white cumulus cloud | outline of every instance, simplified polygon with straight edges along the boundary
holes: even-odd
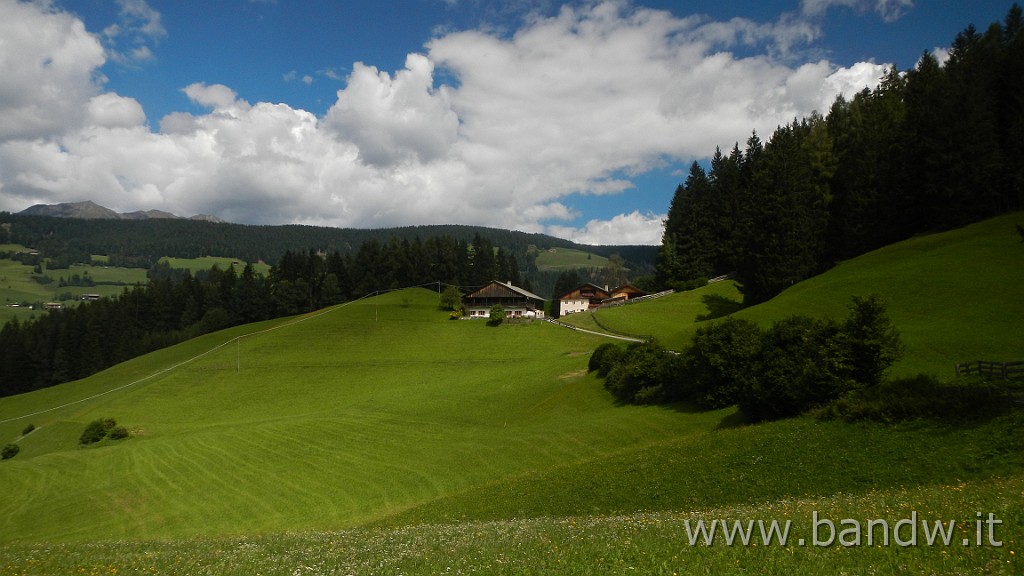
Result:
[[[203,113],[176,112],[161,119],[154,131],[137,101],[104,90],[97,73],[105,61],[103,43],[73,16],[34,2],[0,1],[0,64],[0,210],[20,210],[31,204],[91,199],[120,211],[156,208],[183,214],[212,213],[234,222],[295,223],[364,227],[430,223],[465,223],[552,233],[592,244],[659,243],[663,215],[628,209],[616,216],[592,219],[580,229],[566,224],[582,215],[567,198],[580,194],[628,197],[636,189],[630,178],[670,161],[687,163],[747,137],[753,129],[764,135],[799,116],[827,109],[837,93],[852,93],[878,82],[883,66],[864,62],[845,68],[823,60],[790,64],[793,45],[816,39],[819,29],[790,15],[769,23],[678,16],[614,1],[562,8],[554,17],[534,17],[509,36],[474,29],[439,35],[392,73],[361,62],[353,65],[329,111],[322,118],[283,103],[248,102],[227,85],[195,83],[181,89]],[[159,15],[141,0],[121,0],[123,24],[152,39],[164,33]]]

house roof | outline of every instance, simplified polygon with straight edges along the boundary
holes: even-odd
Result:
[[[598,286],[592,283],[584,283],[565,293],[560,296],[558,300],[572,299],[576,295],[586,289],[594,291],[594,298],[607,298],[616,293],[625,292],[633,294],[648,294],[629,283],[623,284],[615,288],[610,290],[604,287]]]
[[[571,297],[584,291],[593,291],[595,295],[587,297],[592,298],[606,298],[610,295],[610,291],[603,287],[590,283],[586,283],[580,285],[569,291],[561,295],[559,299],[561,300],[568,299],[572,299]]]
[[[647,292],[638,288],[630,283],[625,283],[611,290],[612,293],[621,292],[626,292],[646,295]]]
[[[464,297],[465,299],[476,298],[513,297],[518,296],[541,301],[546,301],[545,299],[533,293],[521,288],[512,285],[511,282],[505,283],[493,280],[491,282],[468,294]]]

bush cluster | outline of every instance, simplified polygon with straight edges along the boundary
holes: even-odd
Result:
[[[4,446],[0,452],[0,459],[5,460],[12,458],[17,455],[20,451],[20,446],[16,444],[11,443]]]
[[[108,437],[112,439],[122,439],[127,438],[129,434],[126,428],[122,426],[118,426],[113,418],[103,418],[92,421],[88,424],[80,437],[79,442],[82,445],[92,444],[100,441]]]
[[[605,344],[591,356],[590,369],[605,377],[605,387],[621,402],[638,404],[687,401],[709,409],[737,404],[750,420],[765,420],[793,416],[828,403],[851,391],[874,387],[882,382],[885,370],[901,356],[903,348],[899,336],[886,315],[884,305],[876,295],[865,298],[853,297],[850,314],[844,322],[795,316],[777,322],[766,331],[746,320],[731,318],[700,328],[688,349],[678,354],[669,352],[656,342],[636,343],[624,349]]]

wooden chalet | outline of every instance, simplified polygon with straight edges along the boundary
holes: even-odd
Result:
[[[609,298],[611,294],[607,287],[603,288],[593,284],[589,283],[579,286],[571,291],[563,295],[559,299],[559,315],[563,316],[574,313],[585,311],[591,308],[599,307],[603,301]]]
[[[626,302],[631,299],[647,295],[647,293],[627,283],[613,289],[598,286],[590,283],[586,283],[563,295],[559,299],[559,315],[562,316],[608,305]]]
[[[491,282],[463,297],[462,300],[466,315],[472,318],[488,318],[492,307],[497,304],[501,305],[508,318],[543,318],[545,299],[524,289],[515,286],[508,282],[491,281]]]
[[[606,304],[613,302],[627,301],[636,298],[648,295],[648,293],[628,283],[627,283],[611,290],[610,293],[609,299],[601,304]]]

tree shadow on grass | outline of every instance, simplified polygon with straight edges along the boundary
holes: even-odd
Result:
[[[726,316],[738,311],[743,308],[743,303],[720,295],[712,294],[707,294],[702,297],[702,301],[708,309],[708,313],[697,316],[696,321],[706,321]]]
[[[740,427],[751,423],[746,418],[741,411],[737,408],[728,413],[723,416],[715,427],[715,429],[724,429]],[[682,414],[701,414],[713,411],[713,409],[706,408],[690,402],[680,401],[664,405],[669,409]]]
[[[750,424],[750,423],[745,416],[740,410],[736,409],[722,418],[716,427],[716,429],[725,429],[741,427]]]

